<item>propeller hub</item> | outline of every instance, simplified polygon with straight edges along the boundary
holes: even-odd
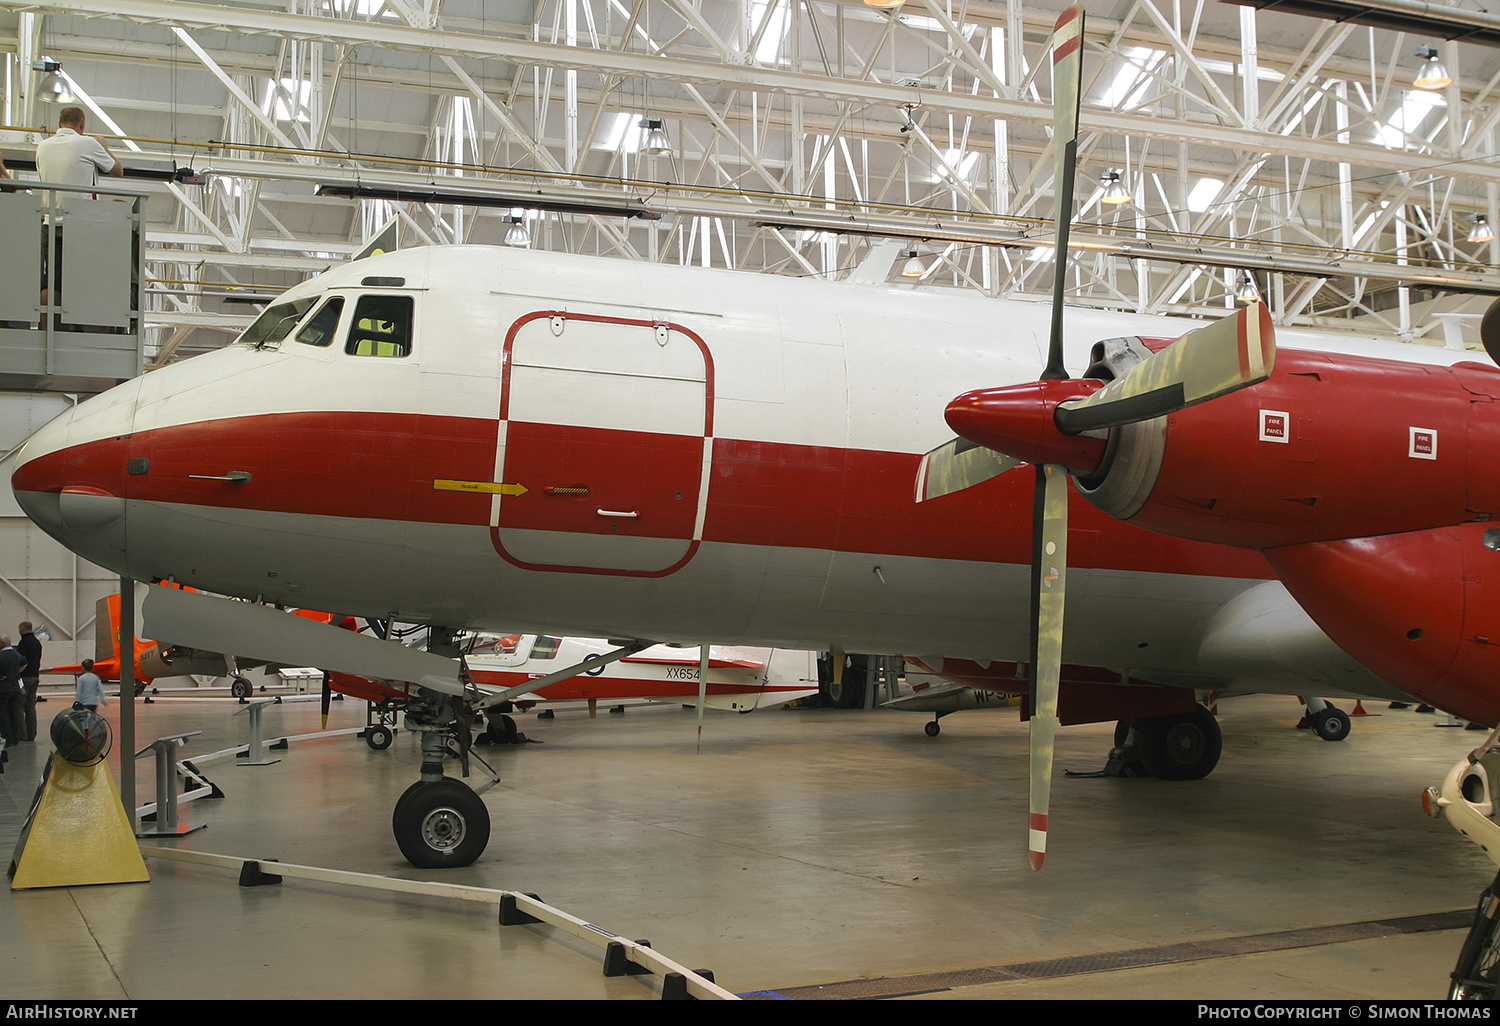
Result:
[[[1083,474],[1097,469],[1103,460],[1107,442],[1106,438],[1066,435],[1055,426],[1054,411],[1061,402],[1084,398],[1098,390],[1104,383],[1090,378],[1044,381],[968,392],[951,401],[945,410],[945,419],[955,433],[967,440],[1025,462],[1036,464],[1058,464]]]

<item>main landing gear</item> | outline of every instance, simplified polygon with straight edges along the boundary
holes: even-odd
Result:
[[[1118,721],[1115,734],[1115,747],[1111,751],[1105,774],[1121,776],[1152,776],[1166,780],[1191,780],[1206,777],[1216,766],[1222,752],[1222,734],[1216,720],[1201,704],[1190,712]]]
[[[409,787],[398,800],[392,814],[392,830],[402,854],[418,869],[458,868],[472,864],[485,849],[490,835],[490,815],[478,791],[442,772],[445,757],[458,758],[465,777],[468,773],[472,741],[472,713],[461,699],[422,689],[406,703],[405,727],[420,733],[422,754],[421,779]],[[480,790],[488,789],[497,779],[489,765],[479,760],[494,778]]]

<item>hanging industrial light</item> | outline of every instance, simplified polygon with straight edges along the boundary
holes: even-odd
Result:
[[[1106,204],[1117,205],[1130,202],[1132,198],[1124,186],[1122,180],[1122,172],[1117,169],[1110,169],[1100,176],[1100,181],[1104,188],[1101,202]]]
[[[1454,81],[1438,57],[1438,51],[1431,47],[1418,47],[1413,54],[1424,59],[1424,63],[1412,83],[1414,87],[1426,90],[1436,90],[1445,88]]]
[[[1236,302],[1245,303],[1256,303],[1261,301],[1261,295],[1252,277],[1247,272],[1241,271],[1237,277],[1234,298]]]
[[[1468,243],[1481,243],[1494,241],[1496,237],[1496,233],[1487,221],[1487,215],[1476,213],[1472,213],[1465,219],[1474,224],[1467,237]]]
[[[927,274],[927,268],[914,248],[902,251],[899,255],[905,261],[900,272],[903,277],[917,279]]]
[[[663,119],[651,117],[646,117],[641,119],[639,126],[646,130],[640,152],[649,156],[669,156],[672,152],[671,143],[664,129]]]
[[[872,8],[885,10],[902,6],[905,0],[863,0],[865,5]]]
[[[72,103],[78,99],[67,79],[61,72],[61,63],[51,58],[44,57],[33,62],[32,69],[43,73],[37,88],[37,98],[45,102]]]
[[[508,218],[511,225],[504,238],[504,243],[509,246],[520,248],[529,248],[532,240],[525,223],[524,214],[512,214]]]

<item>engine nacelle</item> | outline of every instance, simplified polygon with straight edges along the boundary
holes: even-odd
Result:
[[[1278,577],[1319,626],[1337,643],[1383,680],[1444,710],[1492,726],[1500,722],[1500,527],[1472,523],[1424,531],[1275,548],[1265,553]]]
[[[1443,367],[1282,350],[1273,377],[1259,385],[1162,418],[1114,430],[1100,469],[1080,481],[1080,491],[1101,509],[1136,526],[1178,537],[1256,549],[1418,531],[1485,519],[1500,511],[1500,369],[1472,363]]]

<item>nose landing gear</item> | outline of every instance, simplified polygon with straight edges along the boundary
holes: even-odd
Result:
[[[392,816],[392,830],[401,852],[412,865],[424,869],[460,868],[471,864],[485,851],[491,832],[490,814],[478,792],[459,780],[442,774],[445,757],[458,758],[466,776],[472,737],[464,703],[426,690],[407,704],[404,723],[409,730],[420,732],[422,752],[421,780],[411,785],[396,802]],[[479,760],[494,778],[484,789],[498,781],[489,765]]]

